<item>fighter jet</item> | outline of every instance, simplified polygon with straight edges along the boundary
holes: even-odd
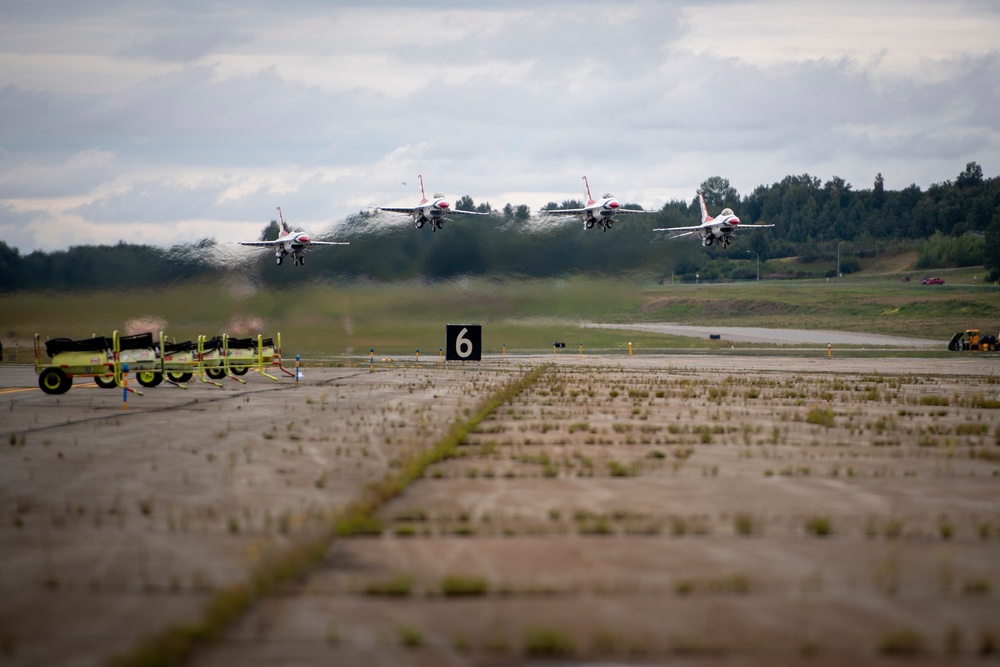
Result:
[[[274,247],[276,264],[281,265],[286,255],[291,255],[294,265],[304,265],[304,253],[313,246],[330,245],[348,245],[348,242],[313,241],[305,231],[290,231],[284,222],[280,207],[276,207],[279,214],[280,235],[277,239],[270,241],[239,242],[240,245],[260,247]]]
[[[595,200],[591,195],[587,177],[583,175],[587,200],[586,206],[582,208],[566,209],[542,209],[541,214],[552,215],[574,216],[582,221],[586,230],[598,225],[605,231],[611,229],[616,215],[621,214],[636,214],[647,213],[647,211],[622,208],[618,200],[610,193],[605,193],[601,200]]]
[[[739,219],[730,208],[724,208],[717,217],[712,217],[708,213],[703,193],[699,189],[698,193],[702,217],[702,225],[696,226],[665,228],[657,228],[652,231],[664,231],[672,233],[671,239],[689,235],[696,234],[701,237],[703,246],[711,246],[716,241],[721,241],[725,248],[732,242],[732,235],[739,229],[753,229],[773,227],[773,224],[741,224]]]
[[[422,197],[420,203],[414,207],[377,207],[375,211],[383,211],[410,215],[416,228],[420,229],[429,223],[433,232],[442,229],[447,214],[470,215],[489,215],[489,214],[450,208],[449,202],[445,200],[443,193],[435,193],[432,199],[428,199],[425,194],[422,175],[418,175]]]

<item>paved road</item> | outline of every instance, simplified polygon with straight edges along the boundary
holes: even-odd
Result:
[[[682,325],[667,323],[607,324],[591,323],[584,326],[609,329],[645,331],[657,333],[704,338],[717,334],[728,341],[788,345],[814,344],[824,346],[828,344],[835,345],[847,345],[860,347],[883,346],[901,348],[939,348],[946,349],[947,341],[827,330],[774,329],[751,327],[722,327]]]

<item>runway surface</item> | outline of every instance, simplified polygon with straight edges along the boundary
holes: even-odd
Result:
[[[994,592],[1000,584],[1000,515],[997,502],[1000,393],[992,364],[980,356],[828,356],[823,350],[793,354],[685,353],[492,355],[479,364],[384,362],[306,368],[303,381],[252,374],[215,385],[192,380],[184,390],[164,383],[124,402],[122,392],[79,378],[65,395],[42,394],[32,365],[0,364],[0,595],[0,638],[14,664],[100,665],[173,625],[197,623],[221,593],[252,580],[260,565],[328,532],[331,521],[411,457],[430,449],[507,385],[543,364],[547,367],[532,384],[497,405],[463,440],[457,456],[437,462],[378,510],[375,533],[330,539],[321,565],[255,601],[215,642],[202,644],[188,663],[196,667],[239,664],[390,664],[403,666],[529,664],[554,656],[567,665],[637,659],[645,664],[799,664],[894,664],[897,647],[920,647],[916,662],[970,664],[1000,636]]]

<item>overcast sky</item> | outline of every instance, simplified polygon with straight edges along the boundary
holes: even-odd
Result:
[[[486,2],[439,0],[429,2],[284,0],[0,0],[0,238],[23,252],[120,241],[168,245],[213,237],[220,242],[255,239],[279,206],[292,224],[319,233],[361,209],[377,205],[413,205],[420,199],[416,175],[423,174],[427,189],[500,207],[508,202],[532,207],[583,196],[581,176],[588,175],[595,196],[609,191],[625,202],[656,208],[673,199],[689,199],[708,176],[726,177],[742,195],[791,174],[844,178],[857,189],[868,189],[879,171],[890,189],[949,181],[975,160],[989,177],[1000,174],[1000,4],[992,0],[607,2],[585,0]]]

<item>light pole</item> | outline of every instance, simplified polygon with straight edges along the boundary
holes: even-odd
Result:
[[[837,251],[837,274],[838,280],[841,276],[840,265],[840,248],[845,241],[838,242]]]
[[[757,275],[756,279],[759,284],[759,255],[756,251],[748,250],[748,254],[752,253],[756,256],[757,264],[756,262],[757,272],[756,270]]]

